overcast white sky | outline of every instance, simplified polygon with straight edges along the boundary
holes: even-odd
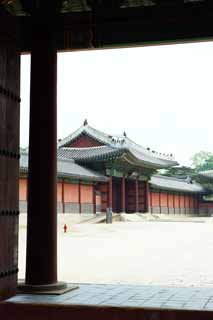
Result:
[[[145,47],[139,48],[63,53],[58,54],[58,138],[64,138],[81,125],[86,117],[90,125],[105,132],[113,134],[122,134],[124,130],[130,138],[142,145],[163,153],[173,153],[180,164],[190,164],[190,159],[193,154],[202,150],[213,152],[213,108],[213,43],[204,43]],[[21,65],[21,129],[20,138],[22,147],[28,146],[29,120],[30,56],[22,56]]]

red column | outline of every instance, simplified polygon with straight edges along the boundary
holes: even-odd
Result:
[[[112,191],[113,185],[112,180],[112,176],[110,176],[109,179],[109,199],[108,203],[109,201],[108,205],[110,209],[111,207],[111,210],[113,205],[112,204],[112,195],[113,197]]]
[[[160,214],[161,212],[161,191],[159,189],[159,204]]]
[[[183,197],[184,195],[184,209],[186,215],[186,195],[184,193]]]
[[[65,207],[64,194],[64,179],[62,179],[62,212],[65,213]]]
[[[82,213],[81,206],[81,185],[79,180],[78,185],[78,193],[79,197],[78,195],[79,201],[79,213]]]
[[[167,196],[167,211],[169,215],[169,194],[170,193],[166,192]]]
[[[56,178],[57,164],[56,158],[57,150],[57,73],[57,55],[55,45],[55,37],[50,27],[40,26],[39,24],[33,27],[31,59],[31,80],[30,103],[30,126],[29,149],[29,183],[28,187],[29,191],[28,208],[27,245],[26,274],[26,284],[31,285],[37,285],[52,284],[57,282],[57,182]]]
[[[178,195],[179,199],[178,197],[179,201],[179,213],[181,213],[181,209],[180,200],[181,194],[179,192]]]
[[[135,182],[135,195],[136,193],[135,202],[136,200],[135,209],[136,207],[135,211],[138,212],[139,212],[139,192],[138,183],[138,179],[136,179]]]
[[[150,207],[151,203],[150,204],[151,199],[150,194],[149,183],[147,180],[145,183],[145,195],[146,195],[145,199],[146,203],[145,204],[145,208],[146,212],[149,212],[150,211]]]
[[[126,187],[125,189],[126,185],[125,187],[126,182],[125,181],[125,176],[123,176],[122,179],[122,212],[126,212]]]
[[[175,210],[176,212],[175,207],[175,194],[173,192],[173,206],[174,214],[176,213]]]
[[[93,213],[96,214],[96,198],[95,185],[93,185]]]
[[[152,195],[152,191],[153,190],[149,189],[150,197],[150,205],[151,211],[150,209],[151,213],[153,213],[153,208]]]

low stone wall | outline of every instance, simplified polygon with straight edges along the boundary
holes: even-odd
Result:
[[[207,208],[173,208],[163,207],[159,207],[155,206],[157,207],[152,207],[150,208],[150,212],[156,214],[177,214],[186,215],[205,216],[211,216],[213,213],[213,209]]]

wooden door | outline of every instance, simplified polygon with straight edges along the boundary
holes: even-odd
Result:
[[[20,77],[20,59],[16,41],[16,26],[6,17],[0,15],[0,300],[3,300],[15,294],[17,282],[18,264],[18,216],[19,212],[18,203],[18,188],[19,166],[19,117],[20,91],[19,87]]]

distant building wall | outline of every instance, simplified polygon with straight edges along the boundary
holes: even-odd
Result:
[[[150,209],[149,211],[153,213],[175,214],[199,214],[199,202],[197,194],[186,194],[175,192],[172,193],[168,191],[162,191],[150,190],[149,199],[150,197]]]
[[[213,215],[213,202],[204,202],[200,201],[199,206],[199,210],[200,214],[209,216]]]
[[[58,212],[61,213],[85,213],[106,212],[108,205],[109,196],[108,193],[108,183],[98,183],[97,189],[98,191],[95,190],[94,184],[77,183],[77,182],[74,183],[61,181],[57,183],[57,190]],[[176,214],[186,214],[209,215],[213,214],[213,202],[205,202],[199,199],[197,194],[172,193],[170,192],[149,189],[148,193],[149,205],[149,212],[153,213]],[[130,180],[126,180],[126,212],[131,213],[135,212],[135,182]],[[27,178],[19,178],[19,202],[20,212],[27,212]],[[139,180],[139,192],[138,196],[139,206],[139,212],[146,212],[146,190],[145,182]]]
[[[95,213],[96,204],[95,202],[96,198],[94,192],[95,192],[93,184],[76,183],[62,182],[57,182],[57,201],[58,213]],[[27,178],[19,178],[19,202],[20,212],[27,212]],[[99,195],[98,203],[100,211],[100,197]]]

